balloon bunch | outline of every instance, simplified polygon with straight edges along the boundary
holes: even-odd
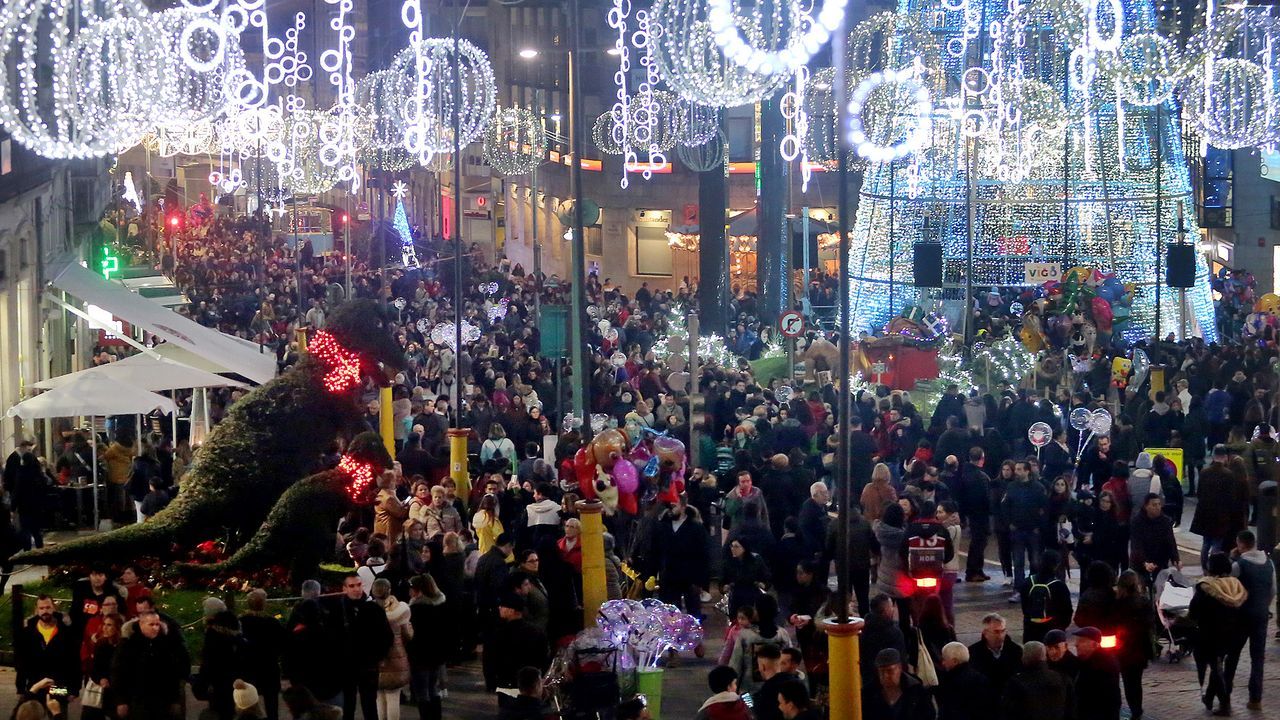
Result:
[[[634,660],[637,667],[656,667],[658,660],[671,650],[679,652],[693,650],[703,639],[703,630],[699,621],[675,607],[654,598],[639,601],[627,599],[608,601],[602,605],[595,621],[609,643],[626,651]]]
[[[1246,270],[1240,269],[1230,269],[1223,266],[1211,282],[1212,288],[1222,296],[1222,304],[1228,309],[1239,310],[1252,307],[1257,311],[1261,310],[1255,305],[1257,282],[1255,276]]]
[[[1075,462],[1080,463],[1084,450],[1095,435],[1104,437],[1109,435],[1112,427],[1113,419],[1109,411],[1101,408],[1090,411],[1085,408],[1076,408],[1070,413],[1069,418],[1071,426],[1081,433]],[[1085,431],[1089,432],[1087,437]]]
[[[1122,283],[1114,274],[1078,266],[1068,271],[1062,281],[1049,281],[1032,293],[1032,306],[1024,315],[1020,336],[1026,346],[1034,352],[1049,346],[1060,349],[1070,346],[1075,355],[1091,356],[1097,343],[1108,344],[1116,332],[1124,330],[1129,321],[1136,288],[1134,284]]]
[[[679,439],[644,428],[627,427],[629,432],[635,430],[634,437],[616,428],[601,428],[590,443],[575,454],[573,465],[581,496],[586,500],[599,498],[610,517],[620,510],[629,516],[638,514],[641,501],[674,504],[684,490],[687,461],[685,444]],[[644,492],[640,493],[642,476],[644,480]]]

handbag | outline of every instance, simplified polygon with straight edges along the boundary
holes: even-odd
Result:
[[[931,656],[924,640],[923,635],[917,632],[918,642],[917,675],[925,687],[934,687],[938,686],[939,682],[935,666]]]
[[[103,687],[90,679],[87,679],[81,692],[80,697],[82,706],[88,708],[101,709],[103,697]]]

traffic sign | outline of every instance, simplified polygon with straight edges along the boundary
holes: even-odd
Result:
[[[803,317],[798,311],[788,311],[780,316],[779,321],[779,327],[782,335],[789,339],[797,338],[803,334],[805,329],[805,322]]]

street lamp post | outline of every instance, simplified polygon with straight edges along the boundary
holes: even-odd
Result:
[[[587,416],[587,390],[585,344],[585,329],[589,322],[585,314],[586,303],[585,294],[585,243],[581,167],[581,137],[580,76],[578,63],[581,41],[580,0],[569,0],[570,47],[568,55],[569,82],[568,86],[570,147],[571,151],[570,182],[573,201],[573,236],[570,245],[572,271],[570,336],[572,340],[571,357],[574,386],[574,407],[576,416],[582,421],[581,437],[585,441],[591,436],[591,428]]]

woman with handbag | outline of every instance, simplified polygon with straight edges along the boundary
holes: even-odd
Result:
[[[85,678],[84,686],[80,694],[82,709],[81,720],[101,720],[115,717],[114,709],[116,705],[111,696],[110,678],[113,660],[121,639],[122,616],[115,613],[102,615],[100,629],[90,637],[92,651],[82,660],[82,668]]]

